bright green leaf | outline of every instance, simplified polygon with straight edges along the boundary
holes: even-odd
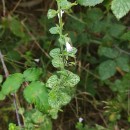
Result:
[[[42,73],[42,69],[40,68],[30,68],[26,70],[25,70],[23,74],[24,77],[26,81],[34,81],[38,80]]]
[[[11,123],[10,122],[8,130],[20,130],[21,128],[17,126],[15,125],[17,124]]]
[[[37,82],[33,82],[28,86],[24,89],[24,96],[27,101],[27,102],[32,103],[33,103],[37,106],[35,107],[42,111],[47,112],[48,108],[49,110],[48,97],[48,92],[47,92],[45,84],[39,81],[35,81]]]
[[[72,6],[76,5],[76,3],[72,3],[66,0],[63,0],[59,2],[59,4],[62,10],[67,10],[71,8]]]
[[[2,88],[2,92],[4,95],[8,95],[9,93],[13,93],[17,91],[23,82],[24,80],[23,79],[23,75],[20,73],[14,73],[16,74],[9,75],[4,83],[3,82]]]
[[[116,49],[108,47],[100,47],[98,51],[98,53],[100,56],[104,56],[110,58],[116,58],[119,54],[119,53]]]
[[[87,6],[94,6],[103,2],[105,0],[77,0],[77,1],[80,5]]]
[[[60,55],[60,49],[58,48],[56,48],[50,51],[50,56],[53,58],[61,56]]]
[[[112,4],[111,8],[114,14],[117,18],[118,19],[119,19],[126,15],[130,10],[130,0],[113,0],[112,3]]]
[[[52,88],[56,86],[58,83],[58,79],[57,75],[52,75],[47,81],[46,85],[48,88]]]
[[[51,90],[49,94],[49,98],[48,101],[51,107],[54,108],[59,108],[64,105],[65,105],[70,102],[71,98],[67,93],[65,93],[58,88],[56,86],[55,88]]]
[[[58,73],[62,74],[61,75],[62,85],[64,86],[73,87],[78,84],[78,83],[80,80],[79,76],[67,70],[63,70],[65,71],[59,71]]]
[[[52,59],[52,65],[56,68],[63,68],[64,65],[63,60],[61,57],[57,57],[57,58]]]
[[[49,32],[52,34],[58,34],[59,32],[59,27],[53,27],[49,29]]]
[[[108,79],[109,78],[115,74],[116,72],[116,65],[115,61],[111,60],[106,60],[108,61],[102,62],[99,66],[99,74],[102,80]]]
[[[48,19],[50,19],[56,16],[57,15],[57,11],[53,9],[49,9],[47,15]]]

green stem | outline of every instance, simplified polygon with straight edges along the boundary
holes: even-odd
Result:
[[[63,23],[61,13],[61,9],[58,3],[57,2],[58,6],[59,17],[59,21],[60,31],[60,38],[62,38],[63,34]],[[63,50],[63,45],[64,44],[60,43],[61,53]]]
[[[59,15],[59,22],[60,32],[59,36],[60,34],[60,39],[62,39],[63,35],[63,23],[62,19],[61,12],[62,11],[60,6],[57,1]],[[63,45],[64,44],[60,43],[60,48],[62,54],[63,51]],[[64,62],[64,55],[62,55],[63,60],[63,64]],[[62,69],[64,69],[64,65],[63,65]]]

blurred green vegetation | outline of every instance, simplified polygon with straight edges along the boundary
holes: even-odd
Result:
[[[83,130],[130,130],[130,24],[130,13],[120,20],[117,20],[109,8],[110,2],[104,2],[104,3],[95,7],[83,7],[78,5],[68,12],[66,12],[64,18],[65,26],[64,30],[68,33],[71,38],[73,46],[77,48],[78,50],[75,68],[69,68],[79,75],[81,80],[77,87],[75,95],[70,104],[63,108],[63,112],[60,112],[57,120],[53,120],[53,130],[72,130],[76,129]],[[42,81],[47,81],[48,77],[56,70],[52,66],[49,54],[50,50],[58,46],[57,36],[51,35],[49,30],[58,20],[57,18],[49,20],[47,18],[47,11],[51,8],[56,8],[55,2],[50,0],[46,1],[44,0],[39,4],[26,7],[28,1],[24,1],[26,4],[24,5],[17,1],[5,0],[6,4],[6,11],[5,16],[1,13],[0,26],[0,49],[4,56],[5,63],[10,74],[24,71],[30,67],[38,67],[42,68]],[[15,112],[12,103],[12,99],[9,95],[5,100],[0,102],[0,129],[7,129],[7,125],[11,122],[16,122]],[[20,89],[18,93],[20,101],[23,106],[27,106],[22,97],[22,92]],[[0,74],[3,75],[3,79],[5,80],[4,71],[0,63]],[[81,116],[83,119],[83,123],[76,123]],[[0,13],[2,10],[2,3],[0,6]],[[2,83],[2,77],[1,75],[0,80]]]

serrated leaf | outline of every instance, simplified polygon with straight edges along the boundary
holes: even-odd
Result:
[[[49,98],[48,101],[51,107],[54,108],[59,108],[64,105],[65,105],[70,102],[71,98],[67,93],[65,93],[58,88],[56,86],[55,88],[51,90],[49,94]]]
[[[57,15],[57,11],[53,9],[49,9],[47,15],[48,19],[50,19],[56,16]]]
[[[117,18],[118,19],[119,19],[126,15],[130,10],[130,1],[128,0],[113,0],[112,3],[111,8],[114,14]]]
[[[116,72],[116,65],[115,61],[111,60],[106,60],[108,61],[102,62],[99,66],[99,74],[102,80],[108,79],[109,78],[115,74]]]
[[[59,28],[57,27],[53,27],[49,29],[49,32],[52,34],[59,34]]]
[[[26,70],[25,70],[23,74],[24,77],[26,81],[34,81],[39,80],[39,76],[40,77],[42,73],[42,69],[40,68],[30,68]]]
[[[47,81],[46,85],[48,88],[52,88],[56,86],[57,85],[59,80],[58,79],[57,75],[52,75]]]
[[[47,112],[48,108],[49,110],[48,97],[48,92],[47,92],[45,84],[39,81],[35,81],[37,82],[33,82],[28,86],[24,89],[24,97],[26,100],[28,102],[33,104],[34,103],[36,107],[37,108],[41,111]]]
[[[3,82],[2,88],[2,92],[4,95],[8,95],[9,93],[13,93],[17,91],[23,82],[24,80],[23,79],[23,75],[20,73],[14,73],[16,74],[9,75],[4,83]]]
[[[77,0],[77,1],[80,5],[87,6],[94,6],[103,2],[105,0]]]
[[[78,84],[78,83],[80,80],[79,76],[67,70],[63,70],[65,71],[59,71],[60,74],[61,72],[61,77],[63,87],[64,86],[73,87]]]
[[[116,58],[116,62],[118,67],[119,67],[124,71],[129,72],[130,71],[129,62],[129,57],[123,56]]]
[[[63,68],[64,65],[63,60],[61,57],[57,57],[53,59],[52,60],[52,65],[56,68]]]
[[[50,56],[53,58],[61,56],[60,55],[60,49],[58,48],[56,48],[50,51]]]
[[[110,58],[116,58],[119,54],[119,52],[115,49],[108,47],[100,47],[98,51],[98,53],[100,56],[104,56]]]

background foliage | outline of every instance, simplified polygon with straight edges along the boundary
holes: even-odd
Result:
[[[106,0],[77,0],[78,4],[67,11],[64,3],[60,4],[66,11],[63,17],[64,24],[64,32],[68,34],[71,39],[73,45],[77,50],[76,58],[74,63],[70,63],[69,68],[70,71],[55,73],[56,69],[54,67],[59,68],[63,63],[56,58],[60,55],[58,49],[54,50],[54,48],[58,48],[59,46],[58,36],[53,34],[57,34],[57,28],[52,28],[58,21],[57,17],[51,19],[47,19],[56,16],[56,12],[57,6],[55,1],[47,0],[49,1],[41,0],[38,4],[35,0],[33,5],[29,0],[21,1],[17,1],[5,0],[5,11],[1,0],[0,9],[1,14],[0,27],[0,49],[4,56],[4,60],[8,70],[11,75],[6,79],[2,65],[0,64],[0,75],[1,90],[0,97],[1,101],[0,114],[0,129],[7,129],[9,123],[11,130],[18,128],[15,125],[17,121],[13,104],[13,99],[11,94],[17,91],[20,106],[19,113],[26,118],[24,121],[27,125],[28,129],[32,127],[32,124],[36,124],[36,129],[41,126],[41,129],[68,130],[76,129],[81,130],[129,130],[130,128],[129,121],[130,123],[130,103],[129,99],[130,79],[130,44],[129,46],[130,40],[129,20],[130,0],[114,0],[110,1]],[[68,89],[63,88],[59,90],[55,89],[50,90],[49,100],[48,98],[48,90],[59,83],[62,83],[66,76],[59,79],[56,74],[68,74],[68,82],[65,83]],[[49,105],[50,103],[52,108],[57,108],[65,105],[59,113],[57,119],[57,113],[59,109],[51,109]],[[72,86],[77,84],[79,80],[75,74],[79,74],[80,80],[76,90]],[[50,109],[50,115],[53,119],[52,122],[45,114]],[[83,122],[78,121],[82,116]],[[73,77],[78,80],[70,80]],[[47,13],[48,9],[52,13]],[[74,95],[71,100],[70,95]],[[71,65],[73,64],[77,64],[73,67]],[[34,104],[37,109],[34,109]],[[51,66],[51,58],[52,59],[52,65]],[[55,75],[51,76],[53,72]],[[61,101],[58,97],[61,97]],[[48,88],[45,87],[47,84]],[[48,103],[46,99],[50,102]]]

